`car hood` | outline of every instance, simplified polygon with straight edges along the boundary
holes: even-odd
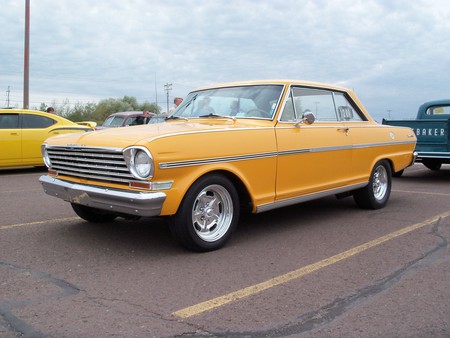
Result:
[[[218,119],[217,120],[209,119],[208,120],[196,121],[191,120],[185,121],[173,121],[156,124],[117,128],[111,128],[89,132],[81,134],[69,134],[52,137],[46,140],[46,144],[62,146],[68,145],[73,146],[118,148],[122,149],[134,145],[143,145],[157,138],[166,137],[187,133],[211,131],[215,130],[247,128],[252,127],[267,127],[268,121],[244,120]]]

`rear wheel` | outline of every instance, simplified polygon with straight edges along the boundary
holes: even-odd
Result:
[[[189,250],[200,251],[211,251],[222,247],[231,236],[237,224],[239,216],[239,198],[235,187],[227,178],[221,175],[211,175],[201,178],[193,184],[186,194],[177,213],[170,219],[170,229],[173,235],[178,242]]]
[[[428,160],[422,160],[423,165],[427,167],[429,169],[433,171],[436,171],[440,169],[442,164],[440,161],[435,160],[431,159],[426,159]]]
[[[392,173],[390,165],[385,159],[381,161],[377,162],[373,169],[367,186],[354,192],[354,200],[359,207],[367,209],[378,209],[382,208],[386,205],[390,195],[392,183]]]
[[[79,204],[71,203],[73,209],[78,216],[83,219],[89,222],[96,223],[101,223],[108,222],[114,220],[117,216],[116,214],[106,211],[81,205]]]

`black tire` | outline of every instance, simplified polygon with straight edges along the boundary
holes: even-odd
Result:
[[[170,230],[174,237],[181,245],[190,250],[201,252],[211,251],[216,250],[223,246],[231,236],[237,225],[239,217],[239,199],[237,191],[233,184],[224,176],[215,174],[203,177],[196,181],[189,189],[183,199],[178,211],[170,220]]]
[[[82,205],[71,203],[73,209],[78,216],[83,219],[89,222],[96,223],[103,223],[113,221],[117,216],[116,214],[106,211],[89,207]]]
[[[392,184],[392,171],[389,163],[385,160],[378,161],[373,169],[367,186],[354,192],[353,196],[356,203],[360,208],[369,209],[379,209],[384,207],[387,203],[390,195]]]
[[[404,171],[405,170],[401,170],[392,174],[393,177],[401,177]]]
[[[432,159],[425,159],[423,160],[422,161],[423,165],[427,167],[429,169],[433,171],[438,171],[441,167],[442,163],[439,161]]]

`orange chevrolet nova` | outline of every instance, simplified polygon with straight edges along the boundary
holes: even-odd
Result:
[[[78,134],[67,135],[49,138],[42,146],[43,159],[50,170],[40,180],[46,193],[70,202],[75,212],[82,218],[90,222],[109,222],[118,217],[132,218],[152,216],[169,216],[170,229],[176,240],[188,249],[199,251],[215,250],[224,245],[238,224],[240,212],[246,210],[257,213],[330,195],[351,196],[361,208],[377,209],[385,206],[390,196],[392,175],[413,163],[416,137],[410,128],[379,125],[373,120],[351,90],[330,85],[298,81],[276,80],[232,83],[202,88],[191,92],[177,109],[164,123]]]

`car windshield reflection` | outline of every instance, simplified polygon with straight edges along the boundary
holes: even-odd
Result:
[[[255,85],[251,86],[242,86],[223,88],[219,88],[194,92],[189,95],[172,115],[171,118],[218,118],[222,117],[245,118],[253,118],[272,119],[280,98],[283,87],[282,85]]]

